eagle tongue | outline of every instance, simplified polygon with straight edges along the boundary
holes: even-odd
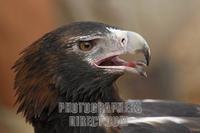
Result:
[[[137,65],[135,61],[132,61],[128,62],[126,66],[131,67],[136,67],[136,65]]]
[[[139,63],[141,62],[135,61],[130,61],[128,62],[124,60],[117,56],[111,59],[111,61],[117,66],[125,66],[135,68],[138,66],[142,66],[143,65]]]

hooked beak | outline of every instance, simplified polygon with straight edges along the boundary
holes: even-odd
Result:
[[[146,41],[142,36],[135,32],[132,32],[128,31],[127,34],[127,52],[132,54],[139,53],[143,53],[145,57],[146,61],[146,65],[149,65],[151,57],[150,49]]]
[[[120,70],[138,74],[142,76],[147,77],[147,75],[145,71],[145,67],[149,65],[151,57],[150,53],[150,49],[147,43],[143,37],[137,33],[129,31],[117,30],[112,29],[111,31],[116,37],[121,46],[121,47],[119,50],[120,54],[118,55],[110,54],[108,57],[104,57],[104,58],[96,62],[95,61],[95,66],[99,68],[112,70],[113,71],[118,71]],[[122,54],[126,54],[125,53],[135,54],[137,53],[141,53],[144,55],[145,59],[145,61],[126,61],[118,57]],[[124,51],[122,52],[120,51]]]

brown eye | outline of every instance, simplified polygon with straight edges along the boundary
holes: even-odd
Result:
[[[88,51],[92,49],[93,48],[93,44],[89,42],[80,42],[79,45],[79,49],[83,51]]]

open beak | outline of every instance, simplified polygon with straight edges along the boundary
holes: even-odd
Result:
[[[150,49],[147,43],[143,37],[137,33],[128,31],[115,30],[111,31],[117,36],[115,37],[119,40],[118,42],[120,43],[121,47],[119,51],[122,53],[119,55],[128,53],[132,54],[141,53],[144,55],[145,59],[144,61],[138,60],[140,61],[126,61],[118,57],[120,56],[112,54],[108,56],[110,57],[106,57],[96,62],[95,63],[96,67],[104,69],[115,70],[120,70],[138,74],[142,76],[147,77],[147,75],[145,71],[145,67],[149,65],[151,57],[150,53]],[[124,51],[122,52],[120,51]]]

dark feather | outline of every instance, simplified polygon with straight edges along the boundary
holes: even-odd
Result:
[[[127,133],[200,133],[200,107],[199,105],[187,104],[179,102],[170,101],[154,100],[143,100],[145,101],[141,101],[142,112],[137,114],[130,114],[131,119],[130,117],[129,125],[126,127],[122,127],[122,132]],[[134,100],[130,100],[129,102],[135,102]]]

